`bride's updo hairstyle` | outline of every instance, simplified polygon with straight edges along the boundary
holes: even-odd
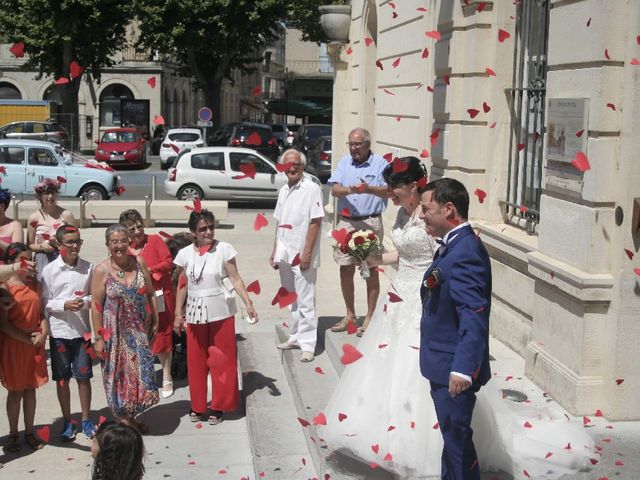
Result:
[[[412,156],[409,156],[398,159],[408,166],[405,170],[394,172],[393,165],[394,162],[389,163],[382,173],[384,179],[389,188],[393,188],[411,184],[412,182],[416,182],[427,176],[425,165],[417,158]]]

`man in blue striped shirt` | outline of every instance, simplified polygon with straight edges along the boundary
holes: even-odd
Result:
[[[336,229],[344,228],[348,231],[357,230],[373,230],[382,241],[384,235],[381,215],[387,206],[388,190],[381,173],[388,164],[382,157],[371,152],[371,140],[369,132],[362,128],[356,128],[350,132],[347,143],[350,153],[342,158],[328,181],[333,196],[338,198],[337,207],[338,222]],[[354,301],[354,278],[357,260],[335,249],[334,257],[340,268],[341,288],[346,308],[346,315],[341,321],[332,327],[332,331],[337,332],[346,330],[349,320],[356,320]],[[371,268],[370,277],[366,279],[367,291],[367,313],[363,323],[358,332],[359,337],[366,330],[375,309],[380,289],[378,271]]]

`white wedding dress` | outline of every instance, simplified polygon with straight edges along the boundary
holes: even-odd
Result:
[[[319,428],[319,434],[331,450],[340,450],[369,464],[373,463],[404,478],[420,478],[440,475],[440,462],[443,443],[429,389],[429,383],[419,372],[419,358],[421,305],[419,290],[423,275],[430,264],[438,246],[426,233],[424,223],[417,218],[411,218],[400,208],[391,236],[399,255],[398,271],[390,289],[403,300],[391,304],[386,293],[382,295],[370,324],[358,347],[364,357],[347,366],[325,410],[327,425]],[[589,458],[594,456],[593,441],[582,429],[572,425],[562,413],[539,407],[518,404],[503,398],[500,390],[490,382],[479,391],[473,418],[474,441],[482,471],[503,471],[521,478],[525,469],[532,479],[552,479],[589,467]],[[524,428],[528,421],[534,428]],[[570,442],[571,450],[564,448]]]

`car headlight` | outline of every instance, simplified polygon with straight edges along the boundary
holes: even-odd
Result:
[[[105,151],[101,149],[98,149],[97,152],[99,154],[105,154]]]
[[[129,153],[132,154],[139,154],[140,152],[140,150],[136,149],[131,150]]]

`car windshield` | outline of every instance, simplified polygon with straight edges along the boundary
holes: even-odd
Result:
[[[249,126],[242,126],[237,129],[235,136],[238,137],[245,137],[245,141],[252,133],[257,132],[261,139],[262,143],[266,143],[273,138],[273,134],[270,129],[265,128],[261,128]]]
[[[168,136],[170,141],[179,142],[195,142],[201,139],[199,133],[183,132],[178,133],[170,133]]]
[[[307,129],[305,134],[307,138],[311,139],[315,139],[321,136],[327,136],[331,135],[331,126],[322,126],[320,127],[311,127]]]
[[[137,142],[137,135],[133,132],[106,132],[102,138],[102,143],[120,143]]]
[[[276,132],[279,133],[284,132],[284,129],[283,125],[271,125],[271,129],[275,134]]]
[[[296,132],[299,130],[300,126],[299,124],[291,124],[287,125],[288,130],[292,132]]]

